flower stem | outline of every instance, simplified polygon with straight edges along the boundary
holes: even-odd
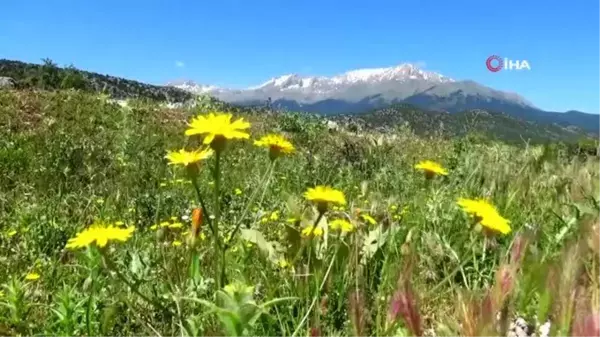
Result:
[[[214,237],[218,236],[217,235],[216,229],[214,227],[207,208],[201,195],[201,193],[195,176],[194,176],[190,178],[196,192],[197,198],[202,208],[203,218],[204,220],[205,218],[209,225],[209,227]],[[217,242],[220,246],[220,242],[217,241]]]
[[[334,259],[333,257],[331,261],[326,272],[318,289],[317,296],[314,297],[313,300],[301,321],[296,328],[292,335],[292,337],[297,335],[300,330],[304,324],[307,320],[309,316],[312,311],[312,309],[315,305],[318,298],[319,298],[318,294],[322,291],[324,287],[335,262],[335,257],[337,254],[340,246],[338,245],[334,254]]]
[[[215,253],[221,252],[221,261],[217,260],[217,265],[220,272],[216,277],[217,281],[217,288],[220,289],[223,285],[224,278],[225,258],[224,249],[222,249],[220,242],[219,232],[220,210],[220,165],[221,151],[217,149],[215,156],[215,162],[213,174],[214,184],[214,216],[215,216],[213,225],[214,231],[214,239]]]
[[[233,231],[232,231],[228,241],[225,243],[224,250],[230,248],[231,243],[235,235],[240,228],[242,223],[246,216],[249,209],[254,202],[255,198],[257,194],[258,190],[255,190],[252,195],[242,215],[236,224]],[[270,179],[274,170],[275,162],[274,160],[269,168],[265,174],[265,175],[261,181],[261,186],[264,186],[261,197],[261,201],[270,181]]]
[[[88,335],[88,336],[92,336],[93,335],[91,323],[92,319],[93,312],[93,308],[95,293],[96,283],[95,278],[96,280],[95,272],[96,271],[92,270],[91,280],[91,291],[88,300],[86,311],[86,327]]]
[[[312,227],[310,232],[308,235],[308,240],[300,249],[292,261],[292,265],[296,265],[295,264],[308,245],[312,243],[313,232],[315,231],[317,225],[318,225],[322,218],[325,213],[325,212],[320,211],[318,216]]]
[[[121,273],[112,260],[106,253],[104,250],[100,250],[105,267],[116,274],[118,279],[119,279],[124,283],[137,295],[146,302],[150,304],[160,310],[166,312],[173,314],[169,309],[162,304],[149,298],[145,295],[139,291],[138,287],[133,284]]]

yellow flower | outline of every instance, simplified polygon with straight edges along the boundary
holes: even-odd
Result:
[[[329,223],[329,227],[334,230],[338,230],[338,229],[342,232],[349,232],[353,231],[354,227],[349,221],[342,219],[335,219]]]
[[[185,180],[183,179],[177,179],[173,181],[176,182],[174,183],[181,184],[185,182]]]
[[[173,240],[172,245],[176,247],[178,246],[181,246],[182,244],[182,242],[177,240],[175,241],[174,242]]]
[[[17,231],[16,230],[12,230],[10,231],[6,234],[10,237],[11,237],[17,234]]]
[[[173,229],[179,229],[183,227],[183,224],[179,222],[175,222],[177,223],[170,224],[168,227],[168,228]]]
[[[371,225],[375,225],[377,223],[375,219],[368,214],[364,213],[359,216],[365,221]]]
[[[150,229],[153,230],[157,230],[158,229],[158,225],[155,224],[155,225],[150,226]]]
[[[279,267],[284,268],[289,267],[290,265],[288,261],[282,258],[278,262]]]
[[[96,200],[96,204],[97,203],[101,205],[104,203],[104,199],[103,198],[99,198]]]
[[[171,151],[164,157],[169,160],[169,165],[179,165],[188,166],[191,164],[207,159],[212,156],[213,150],[211,149],[188,151],[184,149],[180,149],[179,151]]]
[[[504,234],[510,233],[511,229],[509,225],[510,221],[502,217],[494,206],[484,199],[476,199],[478,200],[461,198],[456,203],[468,214],[473,215],[480,224],[486,228]]]
[[[335,204],[342,205],[346,205],[346,200],[343,192],[334,189],[328,186],[321,186],[321,185],[314,188],[309,188],[304,194],[304,196],[307,200],[312,201],[317,203],[318,210],[321,212],[325,212],[328,208],[330,203]]]
[[[309,226],[305,228],[304,228],[301,233],[303,237],[308,237],[312,235],[313,237],[322,236],[324,232],[322,228],[313,226]]]
[[[269,152],[271,159],[275,159],[283,154],[290,154],[295,151],[294,147],[290,142],[280,135],[270,134],[265,136],[254,142],[254,145],[261,147],[265,147],[269,148]]]
[[[227,139],[247,139],[251,136],[244,130],[250,128],[250,123],[246,122],[243,118],[238,119],[232,122],[233,114],[223,113],[211,113],[206,116],[202,115],[195,117],[191,122],[188,129],[185,131],[185,135],[189,136],[196,135],[204,135],[203,144],[211,144],[216,150],[221,150]]]
[[[234,296],[236,294],[241,294],[245,295],[248,294],[252,294],[254,291],[254,286],[248,286],[243,283],[239,281],[232,282],[234,283],[229,284],[224,287],[224,291],[230,295],[230,296]]]
[[[270,216],[269,219],[272,221],[277,221],[279,218],[279,211],[273,211]]]
[[[234,192],[236,195],[240,195],[242,194],[242,190],[238,188],[236,188]]]
[[[158,225],[162,228],[169,227],[170,225],[170,223],[168,221],[164,221],[162,222]]]
[[[40,275],[38,273],[34,272],[27,274],[25,277],[26,280],[36,280],[40,278]]]
[[[116,227],[117,226],[121,226],[124,225],[124,222],[122,221],[119,221],[115,222]]]
[[[426,161],[422,161],[415,165],[415,169],[423,170],[428,178],[432,178],[435,174],[447,176],[449,172],[438,163],[428,160],[424,160]]]
[[[106,225],[101,223],[97,223],[77,234],[76,237],[69,239],[66,248],[73,248],[73,249],[85,247],[94,243],[99,247],[104,247],[109,241],[114,240],[124,242],[128,240],[132,235],[136,227],[121,228],[110,225]]]

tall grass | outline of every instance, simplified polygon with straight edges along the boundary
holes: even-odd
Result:
[[[96,96],[75,92],[32,92],[0,91],[0,271],[0,334],[123,335],[459,335],[505,334],[511,320],[518,315],[535,325],[551,320],[552,335],[598,335],[599,158],[572,158],[537,147],[518,148],[498,143],[486,144],[460,139],[451,140],[418,138],[405,129],[392,135],[329,132],[321,121],[296,115],[262,115],[239,109],[235,116],[251,121],[251,140],[268,133],[281,133],[295,145],[296,153],[271,162],[267,151],[246,140],[231,141],[220,157],[217,176],[214,157],[202,163],[197,178],[197,191],[183,169],[167,165],[166,150],[199,147],[197,139],[183,136],[191,117],[211,111],[211,106],[170,110],[150,102],[132,102],[125,108]],[[137,228],[127,242],[75,251],[64,249],[67,240],[96,221]],[[486,236],[456,204],[458,197],[487,198],[511,224],[511,234]],[[302,196],[306,189],[325,184],[344,192],[348,204],[332,207],[319,219],[317,209]],[[413,165],[426,158],[441,163],[450,174],[429,179]],[[332,219],[349,219],[356,231],[342,235],[327,226]],[[305,227],[315,224],[323,226],[324,236],[305,238],[300,234]],[[29,273],[39,273],[40,279],[25,279]],[[201,229],[195,238],[193,223]],[[219,232],[210,231],[212,221]]]

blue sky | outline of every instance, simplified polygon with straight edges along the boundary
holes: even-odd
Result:
[[[360,0],[331,1],[323,0],[198,0],[104,0],[100,1],[52,0],[3,0],[0,15],[0,57],[35,62],[46,56],[63,66],[72,63],[79,68],[159,84],[176,79],[191,79],[200,83],[239,88],[259,84],[273,77],[290,73],[309,75],[332,75],[356,68],[393,66],[405,62],[416,62],[428,69],[458,79],[470,79],[497,89],[518,92],[540,108],[558,111],[573,109],[596,113],[600,112],[599,93],[599,2],[595,0],[561,1],[485,0],[444,1]],[[532,71],[503,71],[491,74],[485,66],[485,61],[492,53],[515,60],[528,60]]]

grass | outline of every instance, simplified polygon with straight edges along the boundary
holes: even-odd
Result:
[[[167,150],[200,149],[201,138],[183,135],[192,117],[211,111],[211,106],[170,110],[153,103],[136,101],[124,108],[101,97],[78,92],[0,91],[0,271],[0,335],[399,335],[502,335],[516,314],[539,324],[552,320],[552,335],[597,335],[599,246],[598,157],[570,157],[538,147],[517,148],[500,143],[477,143],[465,138],[448,139],[420,138],[404,128],[393,135],[332,133],[317,119],[278,114],[266,115],[239,109],[234,117],[250,121],[251,140],[230,140],[224,150],[202,162],[197,173],[166,162]],[[489,235],[456,205],[459,198],[487,198],[511,224],[511,233]],[[103,248],[93,244],[83,249],[65,249],[68,240],[98,221],[123,228],[136,226],[132,236],[124,242],[111,241]],[[326,212],[302,196],[308,188],[325,184],[345,193],[346,205],[330,205]],[[268,149],[254,146],[253,141],[268,133],[283,134],[296,148],[295,153],[270,160]],[[422,160],[434,160],[448,169],[448,175],[429,178],[413,167]],[[355,230],[342,234],[326,224],[334,219],[347,219]],[[301,230],[315,224],[324,230],[323,236],[302,237]]]

